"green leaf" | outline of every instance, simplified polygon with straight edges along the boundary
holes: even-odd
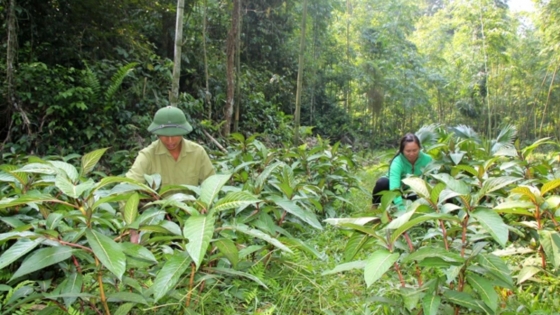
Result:
[[[16,178],[16,177],[9,173],[3,172],[0,171],[0,182],[17,183],[18,183],[18,180]]]
[[[16,216],[8,217],[6,217],[0,216],[0,221],[4,222],[7,225],[13,228],[14,229],[18,229],[26,225],[27,224],[17,218]]]
[[[508,267],[501,258],[491,254],[480,254],[476,256],[478,261],[480,265],[486,269],[490,274],[503,281],[508,285],[507,289],[513,289],[514,285],[513,281],[511,277],[509,268]]]
[[[438,202],[439,196],[442,191],[446,188],[446,185],[442,183],[438,183],[433,187],[431,192],[430,199],[433,202],[431,203],[437,204]]]
[[[520,271],[517,277],[517,284],[519,285],[528,280],[538,273],[541,272],[541,269],[533,266],[525,266]]]
[[[457,165],[460,163],[465,154],[465,152],[453,152],[455,153],[450,153],[449,155],[454,164]]]
[[[501,210],[513,208],[530,209],[535,207],[535,206],[532,202],[519,200],[515,200],[513,201],[509,200],[499,204],[494,207],[495,210]],[[526,212],[528,213],[532,216],[531,212]]]
[[[438,312],[439,306],[441,303],[441,297],[437,295],[433,294],[428,294],[423,297],[422,303],[423,311],[425,315],[435,315],[439,314]]]
[[[90,178],[87,182],[77,185],[73,185],[72,183],[62,176],[58,175],[55,181],[55,186],[60,189],[62,193],[72,198],[79,198],[82,194],[84,192],[89,189],[93,188],[95,185],[94,181]]]
[[[425,257],[425,258],[418,262],[418,266],[429,268],[443,269],[447,269],[453,266],[458,266],[460,265],[455,262],[450,262],[439,257]]]
[[[478,209],[472,212],[471,211],[471,216],[477,220],[484,228],[487,231],[491,234],[495,241],[503,247],[506,245],[508,238],[509,233],[507,225],[503,221],[500,215],[495,212],[491,210],[485,209]]]
[[[495,290],[494,291],[494,286],[492,282],[480,276],[473,274],[469,274],[467,277],[467,281],[476,291],[482,299],[491,310],[495,312],[497,310],[499,297]]]
[[[522,157],[523,155],[526,159],[529,155],[531,155],[534,150],[541,145],[546,144],[551,144],[556,145],[558,144],[554,141],[550,141],[550,137],[545,137],[547,138],[542,138],[536,141],[532,144],[522,149]]]
[[[341,226],[342,224],[351,223],[357,225],[361,225],[361,226],[373,221],[377,221],[380,220],[379,217],[361,217],[357,218],[329,218],[322,221],[325,222],[331,225],[336,226]]]
[[[540,191],[538,191],[535,187],[523,185],[514,188],[510,190],[510,194],[519,194],[524,196],[530,199],[531,203],[533,203],[533,207],[539,204],[537,200],[540,196]]]
[[[126,292],[122,291],[124,292],[117,292],[111,293],[106,295],[108,303],[109,302],[132,302],[132,303],[148,305],[147,301],[146,300],[142,295],[130,292]]]
[[[225,197],[217,201],[212,208],[211,212],[217,212],[231,209],[235,209],[241,207],[246,207],[252,204],[257,203],[261,201],[257,197],[250,193],[245,191],[241,191],[237,192],[232,192],[228,193]]]
[[[128,183],[132,185],[135,190],[140,190],[154,195],[158,194],[152,189],[146,185],[138,182],[133,179],[122,177],[109,176],[102,179],[98,182],[96,188],[95,186],[95,190],[98,190],[102,188],[111,184],[117,183],[119,184],[124,183]]]
[[[272,172],[278,167],[284,164],[285,163],[280,162],[276,162],[266,167],[257,178],[255,181],[255,187],[261,189],[266,181],[268,181]]]
[[[34,240],[31,240],[27,238],[21,238],[9,248],[3,252],[0,256],[0,270],[4,268],[12,263],[21,257],[22,257],[31,251],[35,248],[45,240],[44,238],[38,238]]]
[[[107,88],[104,94],[105,102],[109,103],[114,95],[122,84],[123,80],[131,73],[138,64],[137,62],[131,62],[127,64],[120,67],[111,78],[110,84]]]
[[[431,176],[445,184],[447,189],[448,189],[461,195],[467,195],[471,193],[471,191],[470,186],[466,183],[464,181],[455,179],[455,178],[448,174],[444,173],[440,173],[438,174],[432,174]]]
[[[54,264],[56,264],[70,258],[74,250],[72,248],[63,246],[55,247],[42,248],[35,251],[28,256],[24,261],[15,273],[14,273],[9,281],[11,281],[20,277]]]
[[[235,225],[224,225],[223,228],[227,228],[232,229],[257,238],[261,239],[278,248],[289,253],[293,253],[289,248],[278,240],[263,232],[259,230],[251,228],[245,225],[241,224],[237,224]]]
[[[479,311],[483,311],[483,310],[476,301],[473,297],[466,293],[452,290],[446,290],[443,294],[444,297],[450,302],[454,304],[462,306],[472,310]]]
[[[126,258],[120,245],[107,236],[94,230],[86,229],[86,235],[88,242],[94,253],[101,263],[120,280],[125,271],[126,265]]]
[[[83,156],[81,160],[81,170],[80,172],[81,176],[84,176],[93,170],[93,169],[105,152],[108,148],[102,148],[88,153]]]
[[[218,194],[221,189],[227,182],[230,178],[232,174],[215,174],[206,179],[201,185],[200,197],[200,201],[209,209],[212,203]]]
[[[114,315],[129,315],[130,313],[130,312],[135,305],[134,303],[127,303],[120,305],[118,309],[112,314]]]
[[[415,213],[414,211],[408,211],[399,216],[390,222],[386,227],[386,229],[390,229],[392,230],[397,229],[407,223],[410,219]]]
[[[46,225],[46,229],[50,230],[54,230],[58,227],[58,223],[63,219],[63,215],[60,213],[50,213],[47,218]]]
[[[539,239],[542,246],[546,255],[546,258],[553,263],[554,267],[557,268],[560,266],[560,234],[554,231],[546,230],[539,230]]]
[[[346,244],[344,251],[344,261],[351,261],[362,248],[370,238],[367,234],[359,233],[353,233],[352,235]]]
[[[222,238],[214,241],[213,243],[218,249],[221,254],[223,254],[226,259],[232,264],[233,268],[237,269],[237,265],[239,261],[239,251],[236,246],[234,242],[231,239],[227,238]]]
[[[253,281],[265,288],[268,289],[266,285],[261,279],[254,275],[244,272],[226,268],[216,267],[212,267],[214,268],[208,268],[209,271],[214,271],[218,273],[227,274],[227,275],[244,277]]]
[[[489,193],[500,189],[506,186],[516,182],[519,181],[519,178],[507,176],[503,176],[501,177],[493,178],[489,178],[483,182],[483,183],[482,187],[478,193],[479,196],[485,196]]]
[[[271,198],[274,202],[284,210],[289,213],[297,217],[308,224],[317,229],[321,230],[323,229],[315,214],[310,211],[303,209],[297,205],[294,201],[285,199],[277,198]]]
[[[67,276],[60,286],[60,294],[67,297],[63,297],[64,303],[68,307],[76,301],[77,297],[73,295],[80,294],[82,290],[83,278],[81,274],[74,272]]]
[[[541,196],[543,196],[548,192],[557,188],[560,186],[560,178],[556,178],[551,181],[547,182],[542,186],[541,191]]]
[[[471,175],[475,177],[478,177],[478,171],[473,167],[469,165],[455,165],[457,166],[453,167],[454,171],[456,169],[462,171],[464,171]]]
[[[430,198],[431,192],[430,194],[430,189],[424,180],[418,177],[410,177],[408,178],[404,178],[402,181],[404,184],[409,186],[411,190],[418,194],[418,196],[426,199]]]
[[[446,220],[451,221],[460,222],[459,217],[447,214],[435,213],[431,213],[425,215],[414,218],[404,224],[394,231],[391,235],[391,243],[394,243],[399,236],[410,229],[416,225],[427,221],[434,220]]]
[[[354,261],[345,263],[335,266],[336,267],[331,270],[325,271],[320,275],[328,275],[342,272],[355,269],[362,269],[366,267],[366,263],[368,263],[364,260],[360,260],[358,261]]]
[[[58,161],[48,161],[48,162],[62,172],[58,172],[60,173],[58,174],[63,173],[70,181],[74,182],[78,181],[79,177],[79,175],[76,169],[73,165],[66,162]]]
[[[384,249],[380,249],[372,254],[366,261],[366,265],[364,269],[364,277],[368,288],[386,273],[397,260],[399,256],[397,253],[391,253]]]
[[[128,199],[123,210],[123,217],[125,222],[129,225],[133,223],[136,219],[138,214],[138,207],[140,198],[138,193],[133,193]]]
[[[447,262],[457,265],[464,263],[465,259],[459,255],[444,249],[445,248],[432,247],[426,246],[419,249],[413,252],[407,256],[402,260],[402,263],[406,263],[408,262],[415,261],[420,262],[427,258],[439,258]]]
[[[157,301],[166,295],[177,284],[181,277],[187,269],[192,261],[189,255],[185,252],[176,251],[165,263],[162,268],[158,273],[154,281],[152,287],[154,294],[154,303],[157,303]]]
[[[1,233],[0,236],[0,243],[1,243],[7,240],[23,238],[30,238],[43,237],[39,234],[34,233],[32,232],[24,231],[22,232],[13,232]]]
[[[57,173],[54,167],[48,164],[40,163],[30,163],[25,165],[14,172],[23,173],[36,173],[40,174],[53,175]]]
[[[187,251],[191,256],[196,265],[197,269],[199,268],[204,258],[214,231],[214,217],[210,214],[206,216],[190,216],[185,223],[183,230],[183,236],[189,240],[189,242],[186,247]]]
[[[140,245],[127,242],[121,244],[124,250],[124,253],[129,256],[134,258],[143,260],[148,261],[153,263],[157,263],[158,261],[157,260],[151,251],[144,247]]]
[[[35,191],[29,193],[18,198],[7,198],[0,200],[0,209],[9,208],[22,205],[31,203],[54,202],[59,202],[61,201],[51,195],[39,193]]]
[[[404,306],[411,312],[415,309],[417,308],[418,304],[420,298],[423,293],[420,288],[416,288],[400,287],[399,290],[402,297]]]

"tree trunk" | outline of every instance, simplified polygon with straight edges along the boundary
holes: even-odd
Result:
[[[549,87],[546,100],[544,107],[540,125],[538,133],[538,137],[542,137],[542,133],[543,125],[545,120],[546,114],[551,97],[556,76],[558,70],[558,66],[556,66],[554,71],[552,77]],[[553,118],[552,121],[554,120]]]
[[[177,0],[177,14],[175,32],[174,55],[173,77],[172,82],[172,88],[169,97],[170,102],[171,106],[177,107],[178,101],[181,65],[182,43],[183,18],[184,6],[184,0]]]
[[[347,11],[346,26],[346,64],[347,68],[346,71],[349,71],[350,67],[350,29],[352,12],[352,8],[350,0],[346,0]],[[346,111],[350,116],[352,120],[353,116],[351,110],[351,104],[350,97],[351,99],[350,90],[350,84],[351,80],[350,79],[345,82],[345,93],[344,91],[345,96],[344,105]]]
[[[232,18],[231,27],[228,33],[227,41],[226,54],[227,58],[226,65],[227,91],[227,98],[224,111],[225,121],[223,132],[225,137],[229,136],[231,128],[234,103],[234,91],[235,87],[234,68],[235,52],[237,33],[239,13],[239,0],[233,0]]]
[[[17,33],[15,9],[16,4],[16,0],[9,0],[8,5],[6,18],[7,38],[6,73],[5,81],[7,106],[2,111],[3,123],[1,120],[0,122],[3,127],[0,130],[0,134],[5,134],[5,138],[0,147],[0,151],[2,151],[6,142],[10,140],[11,136],[11,130],[13,123],[12,114],[16,112],[20,113],[23,123],[29,134],[31,135],[30,122],[24,110],[19,105],[16,98],[16,87],[14,83],[17,51]]]
[[[240,116],[240,105],[241,101],[240,84],[240,67],[241,69],[240,60],[240,46],[241,38],[242,15],[240,11],[241,9],[241,2],[238,6],[238,26],[236,40],[236,51],[235,55],[236,55],[235,67],[236,71],[235,90],[235,113],[234,128],[234,132],[239,132],[238,128]],[[240,2],[243,0],[237,0]]]
[[[302,84],[304,61],[305,43],[306,27],[307,5],[307,0],[304,0],[302,17],[301,32],[300,45],[298,67],[296,98],[294,121],[294,137],[293,141],[294,145],[298,144],[300,139],[299,134],[300,120],[301,102]]]
[[[202,34],[203,38],[203,53],[204,57],[205,79],[205,100],[208,107],[208,119],[211,120],[212,118],[212,107],[210,94],[209,89],[209,76],[208,65],[207,54],[206,39],[207,35],[206,31],[207,25],[207,8],[208,10],[207,0],[204,1],[203,24]]]

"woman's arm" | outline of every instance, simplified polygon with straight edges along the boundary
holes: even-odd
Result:
[[[394,158],[390,166],[389,173],[389,190],[395,190],[400,188],[402,184],[401,180],[403,171],[403,167],[402,158],[400,154]],[[394,204],[398,206],[399,210],[404,210],[404,206],[401,195],[392,200]]]

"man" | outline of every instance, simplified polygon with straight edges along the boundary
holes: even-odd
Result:
[[[207,178],[215,173],[214,169],[208,156],[203,147],[191,141],[184,139],[183,136],[191,132],[193,128],[187,121],[183,111],[175,107],[169,106],[157,111],[151,124],[147,130],[158,136],[159,139],[153,142],[147,147],[141,150],[130,170],[126,173],[126,177],[134,179],[141,182],[145,182],[144,175],[161,174],[162,185],[170,184],[185,185],[199,185]]]

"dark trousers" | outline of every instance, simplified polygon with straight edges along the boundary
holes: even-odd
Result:
[[[389,185],[389,179],[386,177],[382,177],[377,180],[377,181],[373,189],[372,194],[372,204],[377,204],[381,203],[381,195],[375,195],[378,193],[382,191],[389,190],[390,186]]]
[[[382,177],[377,180],[377,181],[373,189],[372,194],[372,204],[380,204],[381,202],[381,195],[375,195],[378,193],[390,189],[390,185],[389,180],[387,177]],[[415,194],[407,194],[409,195],[404,194],[402,197],[405,199],[411,200],[413,201],[417,199],[417,195]]]

